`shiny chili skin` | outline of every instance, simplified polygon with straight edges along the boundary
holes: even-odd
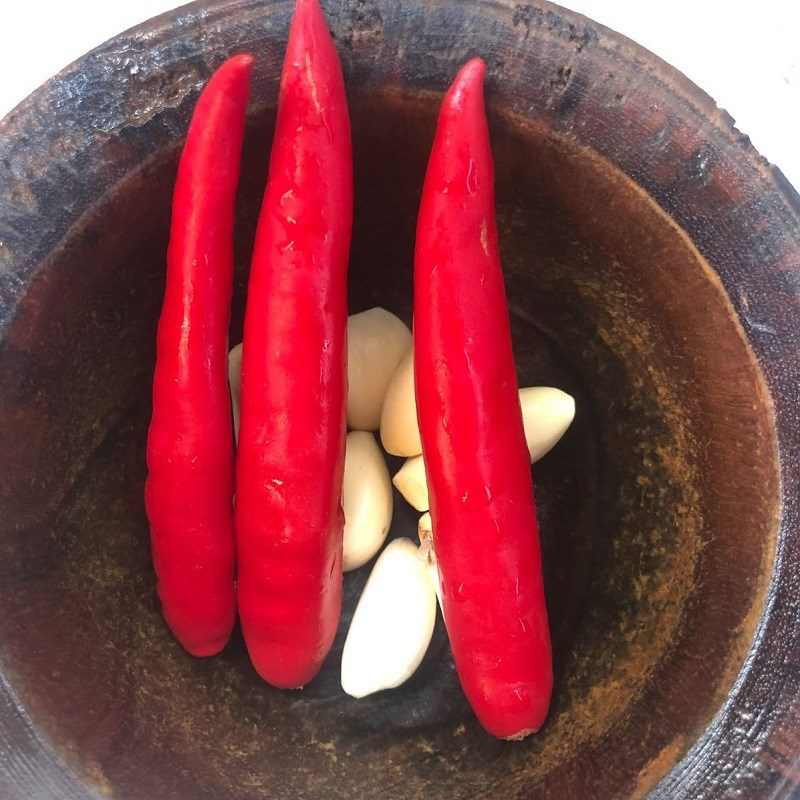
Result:
[[[539,728],[546,717],[552,689],[551,649],[543,586],[537,522],[528,452],[524,435],[494,212],[494,173],[483,99],[484,64],[478,58],[463,66],[443,102],[425,180],[418,222],[415,258],[414,321],[416,400],[431,502],[435,550],[440,569],[445,619],[459,677],[470,704],[486,730],[501,738],[518,738]]]
[[[158,328],[152,416],[147,445],[148,476],[145,487],[145,503],[151,529],[152,554],[164,616],[171,630],[188,652],[199,657],[215,654],[226,644],[235,620],[233,511],[232,506],[234,469],[230,399],[227,384],[228,330],[232,290],[234,206],[239,176],[252,57],[240,54],[224,63],[214,74],[198,100],[181,157],[174,194],[165,294]]]
[[[298,688],[315,676],[333,641],[341,610],[343,516],[340,503],[344,463],[346,375],[347,266],[352,220],[352,165],[349,118],[340,63],[317,0],[297,0],[281,81],[277,121],[267,184],[257,232],[249,282],[244,332],[240,429],[237,456],[237,487],[235,509],[238,567],[237,594],[239,614],[250,657],[260,676],[277,687]]]

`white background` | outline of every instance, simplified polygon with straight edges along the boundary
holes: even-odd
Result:
[[[750,136],[758,151],[780,167],[796,187],[800,189],[800,46],[796,38],[800,22],[800,0],[759,0],[755,3],[731,0],[561,0],[563,4],[629,36],[683,71],[736,119],[739,128]],[[171,0],[3,0],[0,25],[0,117],[62,67],[122,30],[179,5]]]

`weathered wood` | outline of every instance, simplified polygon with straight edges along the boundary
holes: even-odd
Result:
[[[194,661],[171,638],[158,613],[141,492],[156,320],[162,291],[170,193],[180,145],[197,92],[213,68],[234,51],[251,50],[257,59],[237,236],[237,287],[231,341],[239,341],[249,252],[265,174],[290,3],[261,0],[223,0],[190,5],[117,37],[53,78],[0,124],[0,796],[12,798],[189,798],[193,800],[551,798],[765,798],[778,788],[798,752],[800,673],[800,421],[797,386],[800,306],[800,228],[797,196],[704,94],[663,62],[617,34],[544,2],[345,0],[325,6],[341,50],[352,108],[357,191],[351,286],[352,311],[381,304],[410,319],[413,226],[440,93],[468,55],[484,56],[497,174],[499,225],[521,382],[558,384],[578,397],[578,418],[564,441],[535,467],[558,676],[552,716],[540,734],[521,743],[500,743],[481,733],[459,692],[441,623],[421,671],[402,689],[358,702],[344,696],[337,682],[341,638],[320,677],[301,692],[277,692],[258,680],[237,637],[219,658]],[[392,535],[414,535],[417,516],[399,500]],[[345,627],[365,577],[363,570],[346,578]]]

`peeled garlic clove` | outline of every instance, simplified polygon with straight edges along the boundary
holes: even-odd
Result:
[[[394,476],[393,481],[394,485],[406,500],[418,511],[427,511],[429,507],[428,491],[423,456],[419,455],[408,459]]]
[[[347,367],[348,377],[347,422],[349,428],[357,430],[379,430],[382,408],[389,383],[405,353],[411,348],[412,338],[410,330],[399,318],[382,308],[374,308],[349,317],[347,329]]]
[[[436,597],[423,562],[418,555],[418,549],[411,540],[403,538],[392,541],[379,557],[358,602],[345,643],[342,657],[341,682],[345,693],[357,698],[401,685],[413,674],[421,662],[429,645],[434,630],[436,611]]]
[[[390,477],[382,454],[373,434],[362,431],[353,431],[346,436],[342,505],[345,520],[343,538],[343,570],[347,571],[360,567],[374,556],[383,544],[391,524],[393,501]]]
[[[428,564],[437,565],[435,552],[433,546],[433,539],[431,514],[428,512],[421,516],[418,522],[418,536],[420,543],[418,554],[420,558]]]
[[[422,454],[422,448],[417,419],[414,386],[413,348],[406,353],[389,383],[382,410],[380,428],[382,442],[385,449],[393,455],[410,457]]]
[[[231,350],[228,356],[228,377],[232,408],[234,435],[237,442],[239,430],[241,395],[242,353],[243,345],[241,342]]]
[[[428,576],[434,589],[440,605],[442,605],[441,586],[437,560],[433,545],[432,521],[430,513],[425,513],[420,519],[418,523],[418,533],[420,544],[418,555],[424,562]]]
[[[572,396],[554,387],[529,387],[519,391],[525,435],[532,462],[539,460],[559,441],[575,417],[575,402]]]
[[[427,512],[421,516],[418,523],[418,535],[422,546],[428,543],[432,544],[432,518],[430,512]]]

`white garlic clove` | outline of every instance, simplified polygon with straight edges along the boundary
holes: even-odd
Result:
[[[436,556],[433,544],[432,520],[429,512],[422,515],[418,523],[418,536],[420,541],[419,556],[424,562],[429,578],[434,589],[440,606],[443,611],[440,578]]]
[[[388,387],[382,410],[380,430],[383,447],[393,455],[410,457],[423,453],[417,419],[414,384],[413,348],[406,353],[396,370]]]
[[[342,505],[345,520],[343,538],[343,570],[348,571],[360,567],[372,558],[382,546],[391,524],[393,501],[390,477],[383,455],[372,433],[361,431],[353,431],[346,436]]]
[[[232,409],[233,425],[235,439],[238,443],[238,438],[240,418],[241,392],[242,358],[243,343],[239,343],[229,352],[228,359],[228,378]]]
[[[418,523],[418,534],[421,545],[432,544],[432,535],[433,531],[432,526],[432,518],[430,512],[427,512],[421,516]]]
[[[347,329],[347,370],[348,378],[347,421],[349,429],[362,430],[378,430],[385,396],[391,379],[403,357],[411,349],[412,339],[410,330],[399,318],[382,308],[374,308],[348,317]]]
[[[575,402],[572,396],[554,387],[529,387],[519,391],[524,431],[532,463],[544,456],[560,439],[566,431],[574,418],[575,412]],[[394,476],[393,483],[404,498],[418,511],[426,511],[429,507],[428,491],[423,457],[419,455],[408,459]]]
[[[560,440],[575,417],[575,401],[572,396],[555,387],[530,387],[519,390],[525,435],[532,462],[539,460]]]
[[[423,512],[428,510],[429,506],[428,490],[426,480],[426,475],[423,456],[419,455],[407,459],[391,481],[405,499],[417,510]]]
[[[409,539],[401,538],[391,542],[377,560],[357,605],[344,646],[341,668],[341,684],[346,693],[357,698],[402,685],[416,670],[427,651],[434,629],[436,612],[436,597],[423,562],[419,557],[417,546]]]

